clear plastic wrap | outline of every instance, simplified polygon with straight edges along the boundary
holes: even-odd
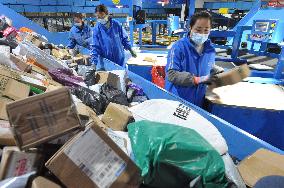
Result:
[[[68,68],[67,64],[62,61],[58,60],[54,57],[48,54],[31,43],[26,41],[21,42],[23,43],[19,43],[19,49],[17,49],[19,54],[23,56],[25,56],[29,59],[33,59],[39,64],[47,69],[51,69],[64,68],[68,69]]]
[[[227,178],[230,182],[234,183],[237,188],[246,188],[246,186],[240,174],[233,161],[228,153],[226,153],[226,154],[222,156],[225,166],[225,174]]]

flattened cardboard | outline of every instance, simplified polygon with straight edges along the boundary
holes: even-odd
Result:
[[[13,102],[13,100],[2,97],[0,97],[0,119],[7,120],[9,120],[8,117],[6,109],[6,105],[11,102]]]
[[[102,71],[100,71],[96,73],[96,84],[105,84],[105,83],[117,89],[121,88],[120,87],[120,81],[119,77],[115,74],[108,72]]]
[[[16,141],[15,140],[12,132],[10,128],[11,128],[9,121],[1,120],[0,121],[0,145],[5,146],[14,146],[16,145]]]
[[[14,100],[18,100],[23,99],[28,97],[30,92],[30,87],[25,84],[19,82],[13,79],[9,79],[9,80],[2,94],[7,97]]]
[[[26,174],[35,170],[36,170],[39,160],[40,162],[41,155],[40,155],[35,152],[28,152],[30,153],[19,151],[18,147],[5,147],[3,151],[2,160],[1,158],[0,174],[0,178],[1,180],[12,177],[19,176]]]
[[[128,110],[126,106],[118,105],[120,104],[110,103],[107,108],[102,118],[102,121],[109,127],[114,130],[119,131],[125,131],[126,127],[129,122],[133,120],[133,116],[131,112]]]
[[[256,183],[257,181],[266,176],[276,175],[283,176],[284,176],[284,155],[281,155],[277,153],[264,149],[259,149],[253,154],[247,158],[245,159],[239,164],[238,169],[244,181],[249,187],[253,187]]]
[[[7,110],[10,123],[18,146],[22,149],[27,149],[57,138],[74,130],[82,128],[75,106],[68,88],[64,86],[63,88],[56,90],[48,92],[11,103],[7,104]]]
[[[70,148],[74,148],[74,147],[78,142],[89,133],[97,136],[93,137],[88,137],[88,143],[96,143],[96,147],[90,149],[88,145],[86,148],[79,147],[83,150],[94,150],[90,152],[93,152],[101,153],[97,151],[96,148],[106,144],[108,146],[102,153],[108,156],[109,154],[114,152],[118,156],[117,160],[122,160],[124,164],[123,166],[117,175],[115,180],[112,179],[112,184],[106,187],[116,188],[139,187],[140,183],[140,170],[128,156],[113,142],[111,138],[107,136],[105,132],[99,127],[94,125],[90,128],[79,134],[66,144],[46,163],[46,167],[60,179],[67,187],[80,188],[82,187],[87,188],[97,188],[99,187],[92,178],[94,176],[101,175],[90,170],[91,167],[83,164],[77,166],[73,160],[66,153],[70,152]],[[97,161],[92,159],[88,161],[93,168],[95,165],[104,164],[100,161],[106,159],[103,157]],[[106,168],[110,168],[107,164],[106,166],[100,166],[100,168],[95,168],[96,171],[100,171]],[[109,178],[113,178],[113,176],[109,176],[101,176],[105,181],[109,181]],[[96,142],[98,137],[100,141],[101,139],[100,144]],[[80,155],[86,154],[85,152],[81,152]],[[99,177],[96,181],[102,181]],[[110,169],[106,173],[111,171]],[[108,163],[111,165],[113,163]]]
[[[40,176],[38,177],[37,177],[33,180],[31,188],[61,188],[61,186],[41,176]]]

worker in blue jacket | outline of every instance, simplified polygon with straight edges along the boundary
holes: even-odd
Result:
[[[125,58],[124,50],[129,50],[132,56],[135,57],[138,55],[132,50],[131,45],[128,39],[128,36],[125,30],[119,22],[109,17],[107,7],[103,5],[96,6],[97,23],[93,30],[92,42],[91,47],[91,62],[96,65],[102,66],[99,68],[104,69],[102,63],[102,59],[105,58],[119,65],[123,66]]]
[[[186,37],[181,39],[174,44],[169,52],[167,61],[166,72],[166,89],[171,92],[188,101],[198,106],[202,107],[203,104],[207,86],[206,84],[210,83],[214,77],[212,76],[223,71],[222,68],[215,66],[215,50],[208,38],[210,31],[212,22],[212,18],[209,12],[203,11],[197,13],[192,16],[190,23],[190,33]]]
[[[74,16],[74,24],[71,29],[69,35],[69,42],[67,46],[68,49],[74,49],[74,51],[78,51],[82,53],[87,52],[89,53],[91,38],[91,28],[83,21],[83,17],[82,14],[78,13],[77,12]]]

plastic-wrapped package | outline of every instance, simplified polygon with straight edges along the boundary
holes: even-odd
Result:
[[[46,68],[47,69],[68,68],[67,64],[46,53],[31,43],[26,41],[21,42],[23,43],[19,43],[19,49],[16,50],[20,55],[25,56],[29,59],[35,59],[37,63]]]
[[[2,53],[0,53],[0,64],[11,68],[12,69],[20,71],[16,65],[4,54]]]
[[[109,71],[112,73],[118,76],[120,80],[120,88],[117,89],[119,89],[125,93],[126,93],[126,86],[127,72],[124,70],[112,70],[114,71]]]
[[[31,172],[31,173],[16,177],[7,179],[2,181],[0,181],[0,187],[3,188],[25,188],[26,185],[28,181],[29,177],[35,174],[35,172]]]
[[[127,88],[130,88],[136,90],[136,96],[143,96],[144,94],[143,88],[139,86],[134,83],[131,83],[127,85]]]
[[[130,109],[136,121],[146,120],[164,123],[169,123],[193,129],[199,133],[204,138],[222,155],[228,152],[228,147],[225,140],[221,134],[215,126],[209,121],[203,117],[198,113],[187,106],[177,101],[174,101],[162,99],[152,99],[154,100],[149,100],[142,103],[131,108]]]
[[[172,188],[173,187],[187,187],[192,181],[200,176],[200,180],[204,187],[225,188],[228,183],[225,174],[225,168],[223,160],[217,151],[200,135],[195,131],[191,129],[175,125],[148,121],[141,121],[128,125],[128,134],[131,141],[132,147],[134,153],[135,161],[142,171],[142,176],[145,184],[154,187]]]
[[[49,72],[50,76],[56,81],[66,86],[77,86],[82,84],[79,84],[84,82],[84,81],[82,77],[75,76],[72,71],[73,70],[67,69],[50,69]]]
[[[72,93],[86,105],[93,109],[96,113],[98,115],[103,114],[107,106],[107,102],[106,98],[98,93],[87,88],[81,87],[74,87],[76,88],[72,88]]]
[[[117,89],[109,85],[105,84],[103,84],[100,90],[100,94],[104,96],[107,100],[107,106],[110,102],[120,104],[122,105],[129,106],[129,102],[128,102],[126,94],[123,93],[123,91]]]
[[[234,184],[235,184],[235,187],[240,188],[246,188],[246,186],[239,172],[232,159],[228,153],[226,153],[226,154],[222,156],[225,166],[225,174],[228,180]]]

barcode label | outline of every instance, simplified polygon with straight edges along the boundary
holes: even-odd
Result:
[[[126,164],[104,141],[91,129],[87,129],[73,144],[65,149],[64,152],[80,169],[84,173],[100,188],[107,188],[111,186],[118,177],[122,173],[126,166]]]

